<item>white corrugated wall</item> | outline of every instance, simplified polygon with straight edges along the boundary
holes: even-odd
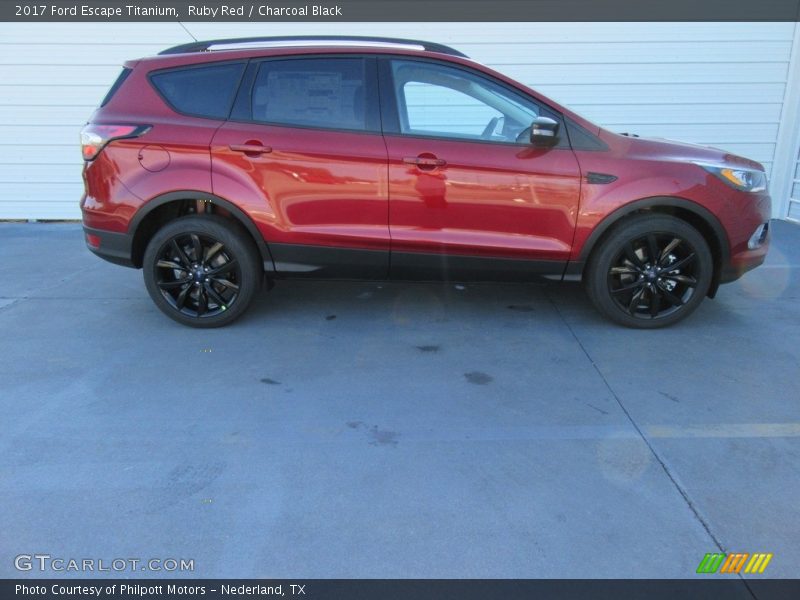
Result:
[[[798,155],[795,165],[795,170],[792,176],[791,183],[791,191],[788,203],[789,204],[788,208],[787,217],[793,220],[800,221],[800,155]]]
[[[797,30],[794,23],[410,23],[317,24],[203,23],[111,24],[1,23],[0,28],[0,219],[79,219],[78,200],[81,194],[80,161],[77,141],[79,129],[116,76],[124,60],[152,54],[168,46],[199,39],[261,35],[339,34],[378,35],[426,39],[452,45],[475,59],[524,82],[610,129],[712,145],[758,160],[770,171],[775,163],[793,164],[798,149],[782,143],[793,156],[775,155],[781,132],[798,125],[793,121],[780,128],[782,118],[796,120],[795,108],[784,106],[789,90],[792,46]],[[776,199],[776,216],[785,217],[789,202]]]

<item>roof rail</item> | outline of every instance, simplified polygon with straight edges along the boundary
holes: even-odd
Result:
[[[350,36],[281,36],[220,39],[187,43],[162,50],[159,55],[227,50],[278,47],[317,46],[357,46],[422,50],[446,54],[466,58],[466,55],[450,47],[440,44],[417,40],[394,38]]]

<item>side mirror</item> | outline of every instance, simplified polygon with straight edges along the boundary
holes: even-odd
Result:
[[[558,139],[559,122],[551,118],[540,116],[533,120],[531,127],[530,140],[532,144],[539,146],[550,146],[555,145]]]

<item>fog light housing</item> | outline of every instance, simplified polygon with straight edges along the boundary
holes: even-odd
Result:
[[[748,242],[748,249],[753,250],[758,248],[762,246],[765,242],[767,238],[769,229],[769,223],[765,222],[758,226],[755,231],[752,235]]]

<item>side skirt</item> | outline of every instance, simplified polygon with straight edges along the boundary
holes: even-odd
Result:
[[[392,252],[390,275],[391,279],[406,280],[442,280],[465,281],[531,282],[552,279],[561,280],[567,261],[513,259],[505,258],[442,254]]]
[[[288,278],[356,279],[365,279],[386,280],[389,274],[389,251],[344,248],[336,247],[270,243],[270,249],[275,266],[274,276]]]
[[[331,247],[269,243],[276,269],[275,276],[283,278],[314,278],[329,279],[439,281],[445,280],[460,281],[520,281],[562,280],[567,261],[514,259],[457,255],[398,252]]]

